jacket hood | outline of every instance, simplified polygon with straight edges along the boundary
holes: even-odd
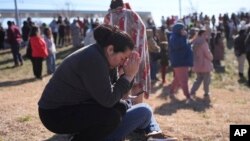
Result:
[[[180,23],[176,23],[173,27],[173,33],[181,34],[180,33],[180,31],[184,28],[184,24]]]

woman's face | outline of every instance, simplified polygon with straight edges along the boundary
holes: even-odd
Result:
[[[122,66],[126,61],[129,57],[132,51],[129,49],[125,50],[127,51],[121,52],[116,52],[118,53],[113,52],[113,49],[111,50],[108,49],[107,53],[106,53],[107,55],[106,56],[109,63],[110,69],[112,69],[119,66]]]
[[[181,31],[181,35],[183,36],[187,36],[187,31],[183,28]]]

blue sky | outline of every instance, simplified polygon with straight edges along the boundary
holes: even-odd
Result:
[[[18,8],[23,9],[51,9],[60,10],[68,8],[74,10],[108,10],[110,2],[110,0],[38,0],[17,0]],[[244,10],[250,11],[250,5],[249,0],[180,0],[182,7],[182,16],[193,11],[204,12],[202,13],[210,15],[214,14],[218,15],[220,13],[228,13],[237,12],[241,9],[246,9]],[[159,24],[161,16],[179,15],[179,0],[124,0],[124,2],[129,2],[133,10],[138,11],[148,11],[152,12],[153,17],[156,23]],[[14,0],[0,0],[0,9],[14,9]]]

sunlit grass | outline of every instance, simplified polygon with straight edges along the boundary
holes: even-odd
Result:
[[[17,121],[22,123],[27,122],[32,120],[32,117],[30,115],[26,115],[22,117],[19,117],[17,120]]]

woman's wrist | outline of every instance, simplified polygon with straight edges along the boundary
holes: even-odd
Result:
[[[125,74],[123,77],[131,83],[134,77],[130,76],[129,76]]]

